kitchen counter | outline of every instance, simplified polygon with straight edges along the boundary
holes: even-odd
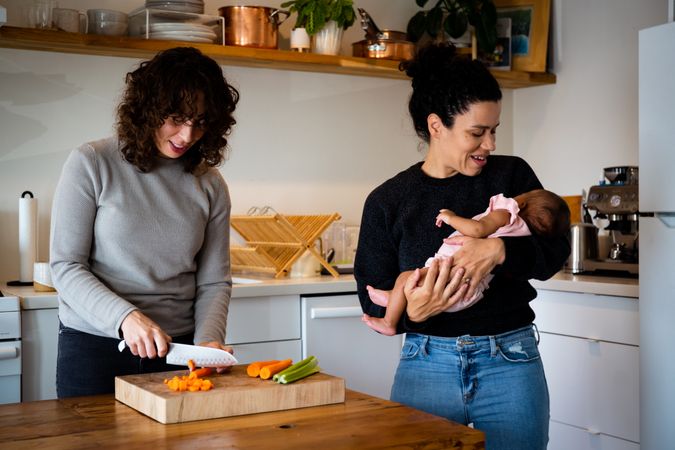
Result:
[[[399,404],[353,391],[347,390],[346,403],[284,411],[164,425],[115,400],[113,395],[108,395],[12,404],[0,406],[0,445],[3,449],[24,448],[115,448],[136,449],[188,448],[192,449],[223,448],[269,449],[274,448],[322,449],[427,448],[484,449],[484,436],[482,432]]]
[[[531,280],[531,285],[537,289],[568,292],[587,293],[592,294],[639,298],[639,280],[636,278],[627,278],[589,275],[575,275],[560,271],[550,279],[545,281]]]
[[[340,275],[339,277],[325,276],[302,278],[286,278],[282,279],[243,277],[243,283],[233,285],[232,298],[242,298],[283,295],[297,295],[326,294],[356,292],[356,283],[352,275]],[[8,286],[0,283],[0,290],[6,295],[12,295],[20,298],[22,309],[45,309],[58,307],[58,301],[56,292],[39,292],[30,287],[22,287]]]
[[[247,277],[242,279],[243,283],[233,285],[232,298],[243,298],[282,295],[298,295],[327,294],[356,292],[356,284],[353,275],[340,275],[339,277],[323,276],[304,278],[286,278],[280,279]],[[561,271],[550,279],[545,281],[531,280],[531,284],[537,289],[639,298],[639,284],[638,279],[587,275],[573,275]],[[55,292],[37,292],[31,287],[9,287],[5,284],[0,284],[0,290],[7,295],[13,295],[20,298],[22,309],[39,309],[54,308],[58,306],[57,296]]]

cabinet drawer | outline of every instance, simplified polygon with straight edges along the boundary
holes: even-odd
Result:
[[[640,450],[640,445],[636,443],[593,432],[553,421],[550,421],[549,442],[547,450],[635,450]]]
[[[633,298],[553,291],[539,290],[537,298],[530,303],[536,314],[535,322],[540,331],[635,345],[639,345],[639,329],[638,300]]]
[[[582,339],[545,333],[541,333],[540,350],[550,393],[551,419],[568,424],[633,441],[639,442],[639,347]]]
[[[226,343],[231,344],[262,342],[270,341],[300,339],[300,297],[296,295],[288,296],[270,296],[232,299],[230,305],[227,324]]]
[[[262,343],[250,344],[241,344],[233,346],[235,356],[240,364],[248,364],[255,361],[292,358],[293,362],[297,362],[301,360],[302,345],[300,340],[293,340],[289,341],[283,341]]]

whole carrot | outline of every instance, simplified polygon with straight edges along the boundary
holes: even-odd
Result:
[[[267,365],[275,364],[279,362],[279,360],[270,360],[268,361],[259,361],[250,363],[247,367],[247,375],[251,377],[259,377],[261,368]]]
[[[292,360],[290,359],[280,361],[275,364],[263,366],[260,371],[260,379],[268,379],[272,377],[276,373],[292,365]]]

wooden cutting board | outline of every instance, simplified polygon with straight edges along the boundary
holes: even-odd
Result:
[[[115,378],[115,399],[164,424],[184,422],[315,406],[345,402],[345,384],[344,379],[321,373],[314,374],[304,379],[286,385],[282,385],[272,381],[246,376],[246,365],[233,366],[229,373],[205,376],[214,383],[214,388],[208,391],[198,392],[173,392],[163,383],[164,379],[188,374],[188,370],[124,376]]]

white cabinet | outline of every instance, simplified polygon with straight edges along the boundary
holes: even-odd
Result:
[[[394,376],[400,357],[403,336],[383,336],[372,330],[361,321],[362,311],[356,294],[311,297],[302,297],[303,358],[313,354],[318,358],[320,366],[326,373],[344,378],[347,388],[383,398],[389,399]]]
[[[535,320],[541,335],[540,349],[550,392],[551,412],[551,428],[549,450],[578,449],[639,449],[639,380],[638,301],[634,298],[540,290],[537,298],[531,304],[537,316]]]
[[[301,358],[300,296],[295,295],[285,296],[266,296],[246,298],[233,298],[230,303],[226,337],[226,344],[231,345],[240,364],[244,364],[257,360],[282,359],[290,358],[298,362]]]
[[[50,308],[48,309],[28,309],[21,312],[23,354],[22,363],[22,401],[56,399],[56,367],[58,332],[59,325],[58,314],[58,308]]]

